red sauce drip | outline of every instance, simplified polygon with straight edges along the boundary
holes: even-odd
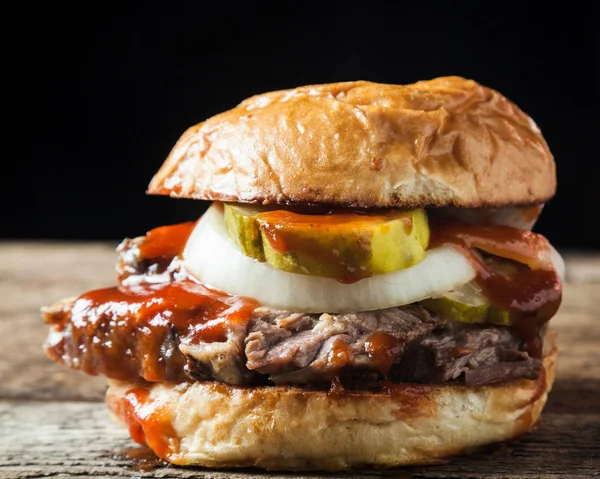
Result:
[[[349,345],[343,341],[339,339],[337,339],[334,344],[332,349],[328,355],[328,362],[332,371],[336,373],[340,371],[350,362],[351,356],[350,352]]]
[[[549,258],[549,243],[543,236],[532,232],[501,225],[478,226],[454,222],[437,221],[431,228],[431,247],[449,244],[461,250],[471,261],[477,272],[476,281],[490,302],[498,307],[510,312],[515,329],[525,341],[530,354],[536,357],[541,357],[541,340],[539,336],[539,328],[556,313],[561,301],[561,282]],[[508,276],[495,271],[489,266],[475,253],[474,249],[479,249],[494,255],[514,260],[523,264],[517,266],[519,273]]]
[[[172,258],[181,254],[190,235],[196,223],[197,222],[186,222],[179,224],[159,227],[151,230],[147,233],[143,242],[138,246],[141,257],[148,258]]]
[[[402,341],[395,337],[384,332],[374,332],[365,342],[365,348],[371,358],[373,367],[384,377],[386,377],[398,356],[402,351],[404,346]]]
[[[142,424],[138,417],[138,412],[141,407],[146,401],[149,395],[149,391],[147,389],[139,388],[128,391],[121,401],[123,401],[118,411],[120,418],[124,421],[128,428],[131,438],[140,445],[147,445],[146,438]]]
[[[126,424],[133,440],[142,445],[147,445],[161,458],[167,460],[173,452],[171,448],[172,442],[177,448],[179,439],[173,428],[165,408],[161,402],[150,398],[149,389],[138,387],[127,390],[117,407],[117,414]]]

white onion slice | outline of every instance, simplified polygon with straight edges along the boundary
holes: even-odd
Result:
[[[189,238],[183,253],[185,268],[201,282],[223,292],[253,298],[263,305],[281,309],[311,312],[357,312],[403,305],[441,294],[472,280],[475,276],[475,270],[467,258],[451,247],[442,247],[429,250],[425,259],[413,267],[367,278],[352,284],[344,284],[332,279],[291,273],[280,270],[266,263],[261,263],[241,253],[231,241],[226,232],[221,211],[212,205],[198,223]]]

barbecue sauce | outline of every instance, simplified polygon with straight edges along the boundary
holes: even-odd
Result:
[[[147,233],[143,241],[138,246],[141,257],[146,258],[167,258],[171,259],[181,254],[189,237],[197,222],[186,222],[183,223],[155,228]]]
[[[471,260],[477,274],[475,280],[491,303],[500,308],[509,311],[513,324],[512,328],[523,340],[530,355],[538,358],[542,356],[542,343],[539,330],[557,311],[561,302],[561,284],[560,279],[549,258],[549,243],[543,236],[529,231],[501,225],[478,226],[456,222],[437,220],[431,227],[431,247],[450,245],[458,249]],[[475,250],[481,250],[487,253],[514,260],[517,273],[509,276],[496,271],[485,262]]]
[[[120,255],[116,266],[117,280],[121,286],[128,286],[134,284],[143,284],[148,282],[148,274],[151,269],[152,275],[168,273],[165,277],[165,281],[173,279],[171,273],[176,271],[180,265],[174,260],[180,257],[188,238],[197,222],[186,222],[179,224],[159,227],[150,231],[143,237],[135,239],[126,239],[116,248]],[[154,283],[158,277],[153,276]]]
[[[183,381],[188,379],[184,372],[186,359],[177,346],[179,342],[194,341],[214,342],[225,341],[231,327],[248,321],[257,304],[252,300],[215,291],[195,281],[187,275],[182,279],[161,283],[145,281],[143,273],[132,285],[122,280],[119,286],[91,291],[80,296],[64,314],[47,315],[47,320],[54,328],[45,347],[49,356],[60,362],[68,357],[72,366],[89,374],[103,374],[109,378],[130,381],[142,378],[148,381]],[[158,259],[178,261],[194,223],[185,223],[180,225],[166,226],[150,231],[135,247],[139,262]]]
[[[365,348],[371,360],[374,367],[383,377],[387,377],[390,370],[396,360],[404,349],[404,345],[401,339],[397,338],[390,334],[380,331],[372,334],[365,342]]]
[[[123,397],[119,399],[117,406],[116,413],[127,425],[131,438],[141,445],[147,445],[162,459],[169,460],[174,451],[179,450],[179,439],[173,427],[164,404],[157,400],[150,397],[150,391],[143,387],[136,387],[127,391]]]

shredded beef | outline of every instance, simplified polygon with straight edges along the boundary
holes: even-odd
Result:
[[[488,325],[471,325],[449,321],[446,326],[433,332],[416,347],[409,350],[393,373],[393,379],[401,381],[410,381],[432,383],[440,383],[456,379],[463,376],[466,384],[474,386],[522,377],[533,379],[537,377],[541,368],[541,361],[529,357],[527,353],[521,350],[521,342],[508,328]]]
[[[343,368],[379,369],[378,357],[369,351],[369,342],[374,333],[383,333],[387,341],[392,341],[394,347],[389,349],[389,366],[395,364],[402,356],[404,349],[413,343],[422,339],[435,328],[443,324],[443,320],[419,305],[358,313],[309,315],[293,314],[261,308],[256,311],[258,315],[251,323],[246,341],[246,366],[263,374],[269,374],[272,381],[278,384],[310,383],[332,379]]]
[[[230,328],[226,342],[182,342],[179,347],[187,359],[185,370],[191,378],[199,380],[215,380],[236,385],[249,384],[255,374],[245,366],[244,347],[244,339],[246,335],[246,328],[242,324],[235,327]]]
[[[465,383],[469,386],[479,386],[497,383],[511,379],[523,378],[530,379],[536,379],[539,375],[542,368],[542,364],[541,360],[536,358],[527,357],[522,360],[511,362],[500,362],[465,371]]]
[[[119,284],[126,286],[131,286],[139,284],[151,284],[166,283],[185,278],[188,274],[184,271],[182,258],[178,256],[172,258],[168,257],[157,257],[159,258],[146,257],[141,254],[139,246],[144,242],[145,236],[132,239],[128,238],[122,241],[117,248],[119,257],[115,268]]]

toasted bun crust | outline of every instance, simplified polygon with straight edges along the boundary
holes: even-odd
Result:
[[[414,464],[432,464],[442,458],[466,452],[471,448],[513,438],[529,431],[538,419],[554,380],[554,367],[557,351],[554,333],[547,335],[543,372],[538,380],[519,380],[499,385],[474,388],[459,386],[401,385],[390,394],[356,393],[331,394],[291,387],[240,388],[213,382],[201,382],[181,384],[157,384],[150,387],[149,400],[142,406],[130,397],[134,384],[111,382],[107,395],[107,403],[116,416],[132,424],[132,417],[145,417],[147,421],[143,426],[146,440],[158,455],[176,464],[215,467],[259,466],[270,469],[291,470],[319,469],[340,470],[363,466],[387,467]],[[163,438],[156,437],[162,430]]]
[[[148,193],[200,199],[258,203],[295,204],[311,203],[361,207],[459,206],[474,207],[535,204],[546,202],[555,192],[556,182],[553,156],[535,123],[515,105],[496,91],[459,77],[445,77],[403,86],[361,81],[308,86],[250,97],[235,108],[190,128],[185,132],[149,185]]]

